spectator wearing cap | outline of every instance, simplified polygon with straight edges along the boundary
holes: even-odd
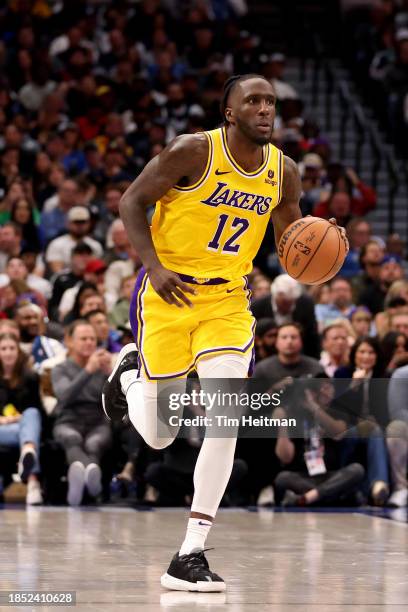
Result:
[[[384,310],[384,303],[387,292],[394,281],[402,279],[404,273],[399,259],[394,256],[386,255],[381,262],[378,280],[370,287],[361,293],[359,300],[359,304],[365,305],[370,311],[374,315]]]
[[[107,314],[102,310],[95,309],[97,310],[92,310],[85,315],[85,319],[91,324],[95,331],[97,340],[97,346],[105,349],[110,353],[117,353],[121,350],[122,346],[119,340],[121,335],[117,331],[110,329]]]
[[[52,287],[50,282],[39,276],[29,273],[26,265],[21,257],[17,257],[11,256],[8,261],[4,273],[0,275],[0,287],[7,285],[12,280],[22,280],[26,282],[29,288],[43,295],[47,300],[51,297]]]
[[[320,344],[315,315],[313,300],[307,295],[303,295],[301,285],[287,274],[283,274],[276,277],[271,286],[271,295],[252,302],[252,312],[257,320],[266,317],[274,319],[278,326],[284,323],[289,323],[293,322],[298,324],[302,327],[303,333],[303,345],[304,353],[309,356],[319,358],[320,356]]]
[[[64,231],[66,227],[67,215],[70,209],[77,204],[79,196],[79,190],[76,181],[69,179],[65,179],[59,187],[56,195],[45,201],[41,217],[40,225],[42,230],[45,242],[49,242]]]
[[[24,352],[32,358],[35,369],[39,368],[41,363],[47,359],[57,356],[65,352],[63,345],[57,340],[46,335],[46,326],[43,312],[38,305],[27,302],[22,302],[17,306],[14,319],[19,327],[20,337],[20,345]]]
[[[69,268],[55,277],[53,284],[53,289],[51,298],[48,304],[48,310],[50,318],[58,321],[58,307],[64,292],[80,283],[83,279],[86,266],[93,257],[93,252],[91,247],[85,242],[81,241],[71,250],[71,260]]]
[[[103,253],[101,245],[95,240],[89,236],[91,218],[89,210],[85,207],[75,206],[69,210],[67,217],[68,227],[68,233],[54,239],[49,245],[46,252],[45,259],[52,273],[57,273],[70,265],[71,255],[72,250],[79,241],[84,242],[90,246],[93,252],[96,257],[101,257]]]

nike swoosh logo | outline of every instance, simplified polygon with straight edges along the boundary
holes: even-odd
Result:
[[[229,289],[226,290],[227,293],[230,293],[236,290],[238,287],[236,287],[232,289],[227,290]]]
[[[218,169],[216,169],[215,172],[216,175],[222,175],[233,172],[231,171],[221,171]]]
[[[200,525],[207,526],[211,526],[211,523],[206,523],[201,521],[200,520],[198,524]]]

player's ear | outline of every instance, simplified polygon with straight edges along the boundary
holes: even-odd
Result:
[[[232,108],[228,107],[226,107],[225,111],[225,115],[227,120],[230,124],[234,124],[235,123],[234,118],[234,114]]]

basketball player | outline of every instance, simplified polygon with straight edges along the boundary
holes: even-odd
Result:
[[[271,144],[276,98],[271,84],[262,76],[250,75],[232,77],[226,81],[221,104],[224,127],[207,132],[179,136],[149,163],[123,196],[120,211],[130,239],[143,262],[131,305],[130,317],[136,344],[124,346],[103,393],[104,410],[111,420],[122,420],[128,409],[131,422],[149,445],[157,449],[168,446],[173,438],[157,438],[156,381],[184,379],[191,369],[196,369],[200,379],[221,378],[244,378],[248,375],[254,343],[254,320],[249,307],[250,293],[246,279],[263,238],[268,222],[272,219],[277,244],[286,227],[301,216],[299,205],[301,184],[296,163]],[[169,589],[210,592],[226,590],[224,580],[210,570],[204,554],[204,544],[230,476],[237,438],[216,438],[205,436],[193,475],[195,491],[185,539],[160,582]],[[144,209],[156,201],[156,207],[150,230]]]

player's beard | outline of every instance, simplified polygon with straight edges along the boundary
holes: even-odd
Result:
[[[271,142],[272,138],[273,128],[273,123],[269,135],[268,133],[264,135],[257,133],[254,128],[247,124],[249,123],[244,122],[237,117],[236,120],[236,124],[239,129],[244,135],[250,141],[259,146],[263,146],[266,144]]]

